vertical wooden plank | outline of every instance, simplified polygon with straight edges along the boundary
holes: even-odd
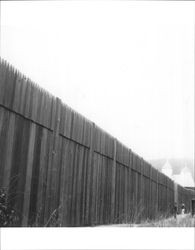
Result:
[[[156,217],[158,214],[158,210],[159,210],[158,206],[159,202],[159,194],[158,196],[159,190],[159,179],[158,181],[159,176],[159,172],[157,170],[157,178],[156,183],[157,181],[156,188]]]
[[[82,177],[84,161],[84,147],[80,147],[79,161],[78,164],[78,178],[77,182],[78,180],[77,191],[77,195],[76,212],[76,226],[81,226],[81,214],[82,210],[81,212],[82,206]]]
[[[25,97],[25,101],[24,114],[26,117],[29,117],[30,110],[32,99],[32,92],[31,94],[32,90],[32,83],[31,85],[30,81],[27,80],[27,85]],[[16,105],[17,103],[17,95],[16,97]],[[20,89],[17,90],[20,91]],[[19,111],[19,108],[18,109]]]
[[[30,201],[30,190],[31,186],[32,172],[33,160],[34,152],[35,136],[36,128],[35,124],[32,123],[31,126],[30,137],[29,141],[28,156],[27,164],[26,181],[25,185],[24,198],[23,213],[22,226],[28,226],[29,209]]]
[[[42,111],[42,102],[43,96],[43,92],[38,86],[37,97],[37,107],[36,118],[36,122],[37,122],[41,124],[41,119],[40,119]]]
[[[51,195],[49,209],[50,213],[51,213],[55,212],[53,211],[59,208],[58,199],[58,195],[57,193],[58,189],[58,185],[59,181],[58,178],[58,174],[60,166],[58,166],[58,157],[60,156],[59,143],[60,143],[59,136],[60,117],[61,111],[61,101],[58,97],[56,100],[56,105],[55,122],[53,134],[53,147],[51,163],[52,166],[51,171]]]
[[[111,221],[111,202],[112,186],[112,170],[113,160],[110,160],[109,158],[108,162],[109,166],[108,164],[108,200],[109,198],[108,202],[109,206],[108,207],[108,222],[110,225]],[[109,146],[112,147],[112,145]]]
[[[69,222],[68,215],[69,217],[69,209],[68,205],[69,203],[69,199],[70,191],[69,193],[70,171],[69,161],[70,155],[70,147],[71,142],[68,140],[63,138],[62,157],[62,167],[61,174],[60,187],[61,185],[60,192],[60,204],[61,206],[59,218],[62,224],[60,225],[65,226],[67,226]]]
[[[114,223],[117,223],[118,222],[119,214],[119,205],[118,207],[119,201],[119,168],[117,162],[116,164],[116,170],[115,185],[115,207],[114,212],[115,216],[114,219]]]
[[[102,191],[102,157],[103,156],[99,155],[99,177],[98,175],[99,179],[99,187],[98,185],[99,189],[97,190],[99,190],[98,205],[98,223],[101,224],[101,207]]]
[[[130,181],[131,175],[131,169],[132,168],[128,167],[127,181],[128,185],[127,190],[127,223],[130,223],[130,219],[131,203],[131,179]]]
[[[12,109],[17,112],[19,112],[20,97],[20,93],[22,88],[22,83],[21,78],[18,74],[17,76],[15,85],[15,89],[13,98],[12,103],[13,101],[12,105]]]
[[[49,97],[49,95],[43,90],[40,91],[42,92],[41,105],[40,103],[41,107],[40,122],[40,123],[47,126],[48,128],[52,128],[51,124],[52,122],[51,116],[52,114],[52,109],[53,99],[54,99],[53,97]]]
[[[98,171],[97,166],[98,168],[97,163],[97,155],[95,158],[95,153],[93,153],[92,171],[92,191],[91,189],[92,194],[91,207],[90,211],[91,215],[91,225],[95,225],[96,221],[96,204],[97,188],[97,179]],[[95,138],[95,134],[96,128],[94,123],[93,126],[93,149],[94,151]]]
[[[5,62],[0,61],[0,104],[3,104],[3,101],[5,89],[6,75],[7,75],[8,67],[5,63]]]
[[[111,199],[112,183],[112,164],[113,164],[112,160],[109,159],[108,162],[108,222],[110,225],[111,221]]]
[[[110,182],[109,177],[110,177],[109,174],[109,160],[110,159],[106,158],[106,167],[105,165],[106,169],[106,191],[105,204],[106,220],[107,225],[109,222],[110,209],[109,194],[109,180]]]
[[[37,205],[36,210],[38,214],[39,217],[36,219],[38,220],[37,223],[40,223],[42,218],[41,217],[43,213],[43,209],[44,195],[44,175],[46,175],[46,158],[48,157],[46,153],[47,153],[47,141],[48,131],[45,129],[43,129],[43,134],[41,142],[40,159],[40,173],[38,185],[37,194]]]
[[[82,201],[81,208],[81,225],[85,226],[85,221],[86,205],[87,188],[87,169],[88,165],[89,149],[85,149],[84,154],[84,162],[83,166],[82,181],[82,190],[81,203]]]
[[[135,219],[137,223],[138,209],[138,172],[135,172]]]
[[[93,223],[93,225],[97,225],[98,223],[98,216],[97,218],[98,214],[98,187],[99,175],[98,177],[99,173],[99,157],[97,153],[95,153],[94,156],[94,165],[96,169],[96,174],[94,175],[95,179],[94,181],[95,183],[95,195],[94,193],[95,200],[93,202],[95,203],[94,208]]]
[[[27,92],[26,94],[27,88],[27,83],[25,78],[23,76],[22,81],[20,92],[20,95],[19,100],[20,98],[20,103],[18,112],[23,115],[25,115],[25,111],[26,105],[25,106],[27,99],[26,101],[26,97],[25,99]],[[28,114],[29,116],[29,113]]]
[[[165,179],[166,183],[165,181],[166,185],[166,205],[167,211],[166,212],[168,216],[169,213],[169,208],[168,195],[168,190],[169,192],[168,187],[168,181],[167,176]]]
[[[40,156],[41,146],[41,142],[42,138],[43,128],[39,126],[36,126],[36,132],[34,149],[33,168],[32,174],[30,199],[29,216],[28,222],[29,226],[35,225],[34,224],[37,218],[35,217],[39,216],[37,214],[37,205],[38,187],[40,175],[40,162],[41,154]]]
[[[24,193],[25,195],[26,182],[28,159],[29,144],[31,129],[31,123],[27,120],[23,118],[16,115],[17,119],[18,117],[18,122],[17,126],[19,127],[20,133],[16,133],[14,137],[15,140],[13,148],[12,169],[16,167],[17,171],[16,172],[14,171],[17,177],[16,176],[16,181],[14,187],[16,191],[15,196],[16,197],[15,202],[15,207],[21,214],[22,215],[25,200]],[[33,154],[32,173],[33,173],[34,163],[34,159],[35,160],[39,157],[39,153],[38,156],[33,149]],[[31,182],[31,187],[29,188],[30,192],[30,196],[29,199],[31,203],[31,192],[33,192],[32,185],[32,180]],[[34,149],[36,148],[35,144],[36,140],[36,132],[38,127],[35,127],[35,130]],[[9,186],[10,192],[10,194],[13,189],[12,187],[11,189],[12,184]],[[29,215],[31,215],[30,210],[30,204],[29,207]],[[33,178],[33,174],[32,174],[31,179]],[[16,150],[17,147],[20,150]],[[22,222],[22,217],[21,219],[21,224]],[[28,219],[28,224],[29,222],[29,217]],[[15,153],[14,151],[15,148]]]
[[[65,135],[66,136],[69,138],[71,137],[71,131],[73,117],[72,119],[73,116],[73,113],[71,109],[68,107],[66,107],[65,121],[65,125],[64,129]]]
[[[12,154],[14,140],[15,122],[15,114],[11,113],[10,112],[10,117],[8,129],[8,139],[7,137],[8,143],[6,148],[5,161],[5,169],[3,179],[3,186],[6,188],[10,187],[9,186],[10,177],[11,173],[11,170]],[[0,132],[1,134],[1,130],[0,128]],[[1,120],[0,122],[1,124]]]
[[[124,217],[125,223],[127,223],[128,217],[127,218],[128,214],[128,195],[127,197],[128,193],[128,189],[127,191],[128,187],[128,168],[125,167],[124,170],[124,184],[125,188],[124,192],[125,190],[124,195]]]
[[[3,180],[3,175],[5,167],[5,162],[7,142],[8,131],[7,129],[9,125],[9,112],[6,110],[5,109],[0,118],[1,119],[0,130],[0,186],[2,186]]]
[[[19,179],[21,178],[21,174],[20,170],[21,162],[22,142],[23,137],[24,125],[23,120],[19,117],[16,116],[15,119],[15,127],[13,143],[12,156],[12,162],[10,178],[9,183],[8,196],[9,203],[12,207],[16,208],[17,204],[17,195],[18,189],[17,191]],[[26,146],[26,148],[28,148],[28,144],[24,146]],[[0,139],[0,145],[2,140],[3,139]],[[0,150],[1,153],[3,151],[1,150]],[[28,153],[24,154],[27,155],[27,154]]]
[[[104,162],[104,158],[102,155],[101,160],[101,179],[100,194],[100,224],[103,224],[104,222],[104,201],[105,185],[105,171]]]
[[[65,226],[64,219],[64,212],[66,207],[65,202],[65,161],[66,163],[65,159],[66,155],[65,150],[65,140],[63,137],[62,142],[62,146],[61,163],[61,167],[60,184],[59,198],[59,202],[61,209],[59,211],[59,217],[60,225],[58,226]]]
[[[124,204],[125,205],[124,199],[125,197],[124,198],[125,193],[125,189],[124,176],[124,170],[125,168],[122,164],[121,167],[121,221],[124,222],[125,216]],[[124,153],[124,149],[123,147],[123,151]]]
[[[97,191],[96,206],[96,224],[100,224],[100,202],[101,196],[100,198],[101,192],[100,194],[101,190],[101,158],[99,154],[97,154],[97,181],[96,179],[97,183]]]
[[[75,142],[74,144],[71,140],[69,149],[70,155],[68,158],[67,165],[68,163],[68,177],[68,204],[67,202],[68,210],[67,219],[69,227],[70,226],[72,226],[71,222],[72,220],[72,211],[73,193],[73,188],[74,178],[74,174],[75,168],[74,170],[75,155],[77,151],[77,147]]]
[[[178,186],[175,182],[174,184],[174,203],[175,201],[178,205],[179,200],[178,197]]]
[[[46,126],[51,129],[54,129],[54,123],[53,125],[54,120],[52,118],[52,114],[53,110],[52,108],[56,107],[52,104],[56,102],[56,98],[55,98],[51,96],[45,91],[43,89],[42,93],[43,91],[43,99],[41,104],[42,106],[42,111],[43,109],[42,114],[41,123],[45,126]]]
[[[71,214],[71,226],[75,226],[76,225],[75,220],[76,222],[76,205],[78,196],[77,195],[77,191],[78,175],[79,170],[78,172],[79,155],[80,149],[78,144],[75,144],[75,152],[73,158],[73,166],[72,164],[73,170],[72,187],[72,191],[71,208],[70,210]]]
[[[74,199],[75,199],[74,195],[75,177],[77,156],[78,154],[78,146],[75,142],[71,142],[71,153],[72,155],[70,161],[70,174],[69,191],[69,226],[74,226]],[[73,129],[73,125],[71,131],[72,131],[71,136],[72,139],[74,136]],[[74,114],[74,120],[75,118],[75,112]],[[74,122],[73,123],[74,125]]]
[[[149,169],[149,198],[148,213],[148,217],[151,218],[152,206],[151,207],[152,199],[152,167],[151,169],[150,165],[148,165]]]
[[[102,190],[102,224],[106,224],[106,190],[107,186],[106,183],[107,185],[106,180],[106,158],[104,157],[102,157],[102,182],[103,180],[102,185],[103,189]],[[105,140],[105,137],[104,138]]]
[[[148,179],[145,175],[145,195],[144,193],[145,197],[145,203],[144,201],[145,207],[145,217],[147,220],[148,216],[147,210],[148,208]]]
[[[116,165],[118,166],[118,222],[121,223],[122,223],[121,219],[122,211],[121,212],[122,208],[122,201],[121,203],[122,199],[122,195],[121,188],[122,190],[121,181],[121,168],[120,164]],[[121,147],[120,148],[120,156],[121,154]],[[121,144],[119,145],[121,146]]]
[[[45,196],[44,213],[44,224],[47,224],[49,217],[51,213],[50,209],[51,199],[51,189],[52,171],[52,161],[53,157],[54,137],[54,131],[52,131],[51,138],[50,136],[49,141],[48,158],[48,165],[47,170],[46,185]],[[51,114],[50,118],[50,122],[52,129],[54,128],[54,123],[56,115],[55,116],[56,107],[56,103],[54,99],[52,99]]]
[[[118,140],[114,139],[114,153],[113,158],[112,173],[112,177],[111,184],[112,182],[111,193],[111,220],[114,224],[115,206],[115,197],[116,181],[116,159],[117,145],[117,141]]]
[[[104,181],[103,180],[103,158],[104,157],[100,156],[100,171],[99,176],[100,180],[99,191],[99,224],[102,224],[102,216],[103,218],[102,214],[103,212],[102,205],[102,199],[103,187],[104,189],[103,185]]]
[[[11,108],[12,107],[13,99],[15,88],[15,86],[17,75],[13,68],[10,67],[8,71],[7,70],[5,85],[5,91],[3,95],[4,99],[4,101],[3,101],[5,106],[9,108]]]
[[[108,190],[108,168],[107,164],[108,160],[105,156],[104,159],[104,167],[105,173],[104,171],[105,175],[104,173],[105,182],[104,195],[103,199],[104,197],[103,201],[104,199],[104,224],[107,224],[108,223],[107,218],[108,202],[107,194]]]
[[[38,105],[37,100],[37,89],[35,85],[33,83],[32,85],[33,89],[32,96],[32,110],[30,118],[35,121],[36,120],[37,110],[36,111],[37,107],[37,103]]]
[[[144,179],[143,174],[143,170],[144,172],[143,165],[143,161],[141,158],[140,162],[141,166],[140,177],[140,187],[141,185],[140,192],[140,202],[139,206],[140,206],[141,213],[142,215],[143,207],[143,196],[144,190],[143,177]]]
[[[0,134],[2,132],[3,124],[3,123],[5,112],[4,108],[0,107]]]
[[[54,100],[54,97],[47,93],[46,92],[44,99],[46,100],[42,103],[44,103],[43,106],[44,107],[46,106],[47,115],[43,121],[45,125],[49,127],[51,129],[53,129],[52,119],[51,118],[50,120],[51,116],[52,104]]]
[[[94,146],[94,138],[95,124],[93,123],[91,123],[91,127],[90,140],[90,144],[89,159],[87,171],[87,189],[86,206],[86,224],[89,225],[90,221],[89,216],[90,218],[90,203],[91,187],[91,177],[93,165]]]

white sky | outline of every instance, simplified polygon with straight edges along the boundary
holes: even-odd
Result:
[[[30,78],[56,96],[60,97],[64,102],[91,120],[114,136],[137,153],[146,159],[165,157],[193,157],[194,147],[194,79],[194,2],[166,2],[100,1],[33,1],[23,1],[19,2],[11,1],[1,3],[1,56],[6,59]]]

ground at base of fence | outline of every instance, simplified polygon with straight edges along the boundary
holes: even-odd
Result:
[[[168,218],[159,220],[160,221],[146,221],[140,224],[122,224],[106,225],[104,226],[121,227],[195,227],[195,216],[191,217],[193,216],[189,214],[184,214],[186,215],[177,215],[177,217],[176,219],[173,217]]]

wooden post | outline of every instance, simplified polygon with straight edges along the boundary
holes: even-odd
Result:
[[[117,141],[118,140],[114,139],[114,150],[113,163],[112,178],[112,184],[111,199],[111,222],[114,223],[114,218],[115,216],[114,217],[115,209],[115,192],[116,182],[115,184],[116,176],[116,157],[117,145]]]

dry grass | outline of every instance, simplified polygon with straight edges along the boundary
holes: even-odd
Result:
[[[183,216],[178,214],[176,220],[174,217],[166,218],[159,218],[159,220],[153,220],[155,221],[149,220],[145,221],[139,224],[130,223],[132,224],[127,223],[121,224],[107,225],[105,226],[124,227],[195,227],[195,217],[193,217],[189,214],[187,214]]]
[[[189,214],[183,216],[182,215],[178,215],[176,219],[173,217],[167,219],[163,219],[158,221],[148,222],[138,225],[136,226],[143,227],[195,227],[195,217],[193,217]]]

